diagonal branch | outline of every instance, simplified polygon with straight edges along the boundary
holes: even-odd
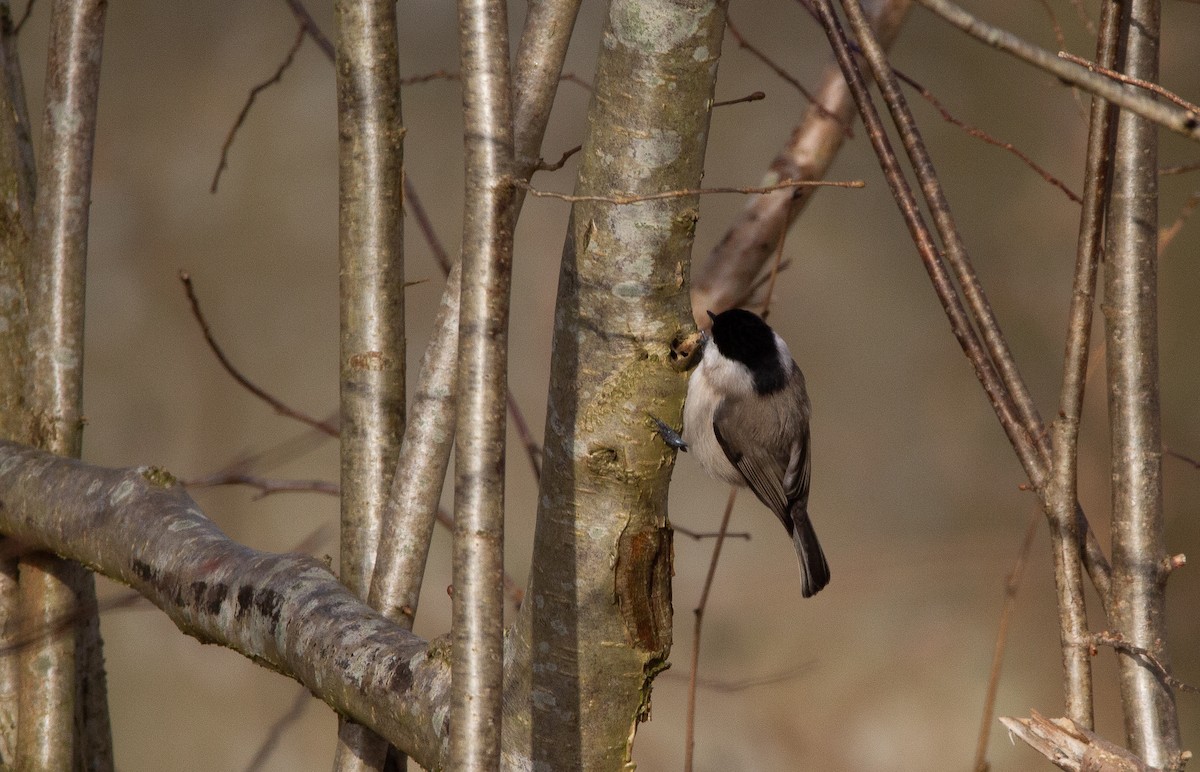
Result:
[[[698,326],[707,326],[706,310],[718,311],[746,304],[754,291],[757,277],[775,253],[783,235],[805,208],[816,192],[816,188],[797,188],[794,193],[784,190],[751,196],[740,213],[705,259],[694,261],[692,277],[692,308]],[[855,104],[837,63],[831,63],[822,77],[814,105],[807,109],[786,144],[778,152],[769,167],[767,180],[818,180],[824,177],[846,138],[845,127],[852,122],[855,112]],[[889,45],[897,36],[911,6],[911,0],[883,0],[877,4],[873,22],[884,45]]]
[[[1037,47],[1002,29],[989,25],[948,0],[916,0],[922,5],[954,26],[985,43],[997,48],[1049,73],[1065,83],[1078,86],[1122,108],[1195,141],[1200,141],[1200,116],[1188,110],[1168,106],[1143,93],[1126,88],[1111,79],[1059,58],[1053,53]]]
[[[277,414],[297,420],[329,436],[338,437],[338,427],[329,420],[323,421],[293,408],[264,390],[248,378],[233,364],[215,338],[201,307],[189,272],[181,270],[178,275],[182,283],[194,316],[209,347],[227,373],[241,386],[274,409]]]
[[[1050,449],[1041,420],[1013,359],[957,231],[931,161],[880,45],[875,40],[856,0],[843,0],[847,13],[893,117],[917,175],[946,252],[945,261],[935,243],[895,157],[849,50],[849,46],[828,1],[816,4],[835,49],[845,47],[845,54],[838,54],[866,121],[873,114],[869,135],[950,322],[1031,482],[1041,497],[1045,497]],[[1102,597],[1106,598],[1110,569],[1093,533],[1085,529],[1087,568]],[[971,313],[969,318],[956,290],[954,278],[962,288]],[[949,262],[955,275],[952,279],[944,261]],[[972,327],[972,317],[981,332]]]
[[[264,553],[237,544],[220,531],[166,471],[153,468],[114,470],[87,465],[6,441],[0,441],[0,529],[31,547],[53,551],[135,589],[164,611],[183,632],[205,642],[230,647],[264,666],[295,679],[336,710],[369,725],[429,769],[445,767],[448,728],[428,717],[444,714],[449,686],[449,670],[442,643],[428,644],[374,612],[339,582],[324,563],[305,555]]]

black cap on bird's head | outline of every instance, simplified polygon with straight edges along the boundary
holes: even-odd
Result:
[[[718,314],[708,313],[712,321],[712,341],[721,355],[745,365],[753,374],[756,391],[761,394],[769,394],[784,388],[788,374],[782,361],[773,329],[755,313],[737,307]]]
[[[776,347],[774,334],[770,326],[757,315],[745,309],[735,308],[716,314],[707,312],[712,322],[711,336],[722,355],[743,363],[753,371],[765,367],[778,366],[779,353]]]

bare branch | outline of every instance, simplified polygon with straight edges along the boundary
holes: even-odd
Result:
[[[1131,643],[1119,633],[1110,631],[1102,631],[1091,635],[1080,643],[1108,646],[1119,652],[1129,655],[1138,660],[1152,671],[1154,675],[1170,688],[1181,691],[1200,695],[1200,688],[1187,683],[1173,676],[1165,663],[1151,650]]]
[[[886,57],[856,0],[843,0],[844,7],[898,130],[945,248],[945,260],[934,241],[915,198],[901,170],[830,2],[823,0],[816,5],[857,103],[881,164],[955,334],[981,382],[1006,433],[1035,489],[1044,497],[1050,449],[1040,417],[1019,372],[967,254],[929,156]],[[1085,529],[1087,567],[1102,597],[1107,597],[1110,569],[1093,533]],[[969,318],[958,294],[956,280],[972,313]],[[953,269],[953,280],[944,262]]]
[[[568,159],[577,153],[582,150],[582,146],[578,145],[565,151],[557,162],[552,163],[548,163],[540,159],[536,168],[539,171],[555,171],[561,169],[565,164]]]
[[[808,204],[818,188],[798,188],[750,196],[741,212],[705,259],[693,262],[691,294],[693,314],[697,327],[707,325],[706,310],[718,311],[748,304],[754,297],[763,268],[776,252],[782,236]],[[845,127],[854,119],[855,106],[838,65],[834,62],[825,69],[817,91],[818,103],[836,118],[826,118],[826,113],[810,106],[784,146],[778,152],[768,168],[768,179],[781,180],[796,179],[817,180],[826,174],[846,137]],[[911,5],[911,0],[884,0],[876,5],[875,22],[882,42],[887,45],[895,39]]]
[[[335,50],[333,42],[321,31],[311,15],[300,0],[284,0],[295,17],[298,23],[308,36],[312,39],[331,62],[335,60]]]
[[[897,77],[912,87],[939,112],[944,120],[958,127],[968,134],[986,143],[1005,150],[1015,156],[1049,183],[1058,188],[1074,203],[1080,203],[1081,199],[1067,185],[1010,143],[999,140],[986,132],[961,120],[948,111],[930,90],[900,70],[892,68]]]
[[[80,562],[136,590],[168,614],[181,631],[200,640],[235,649],[260,664],[295,679],[339,712],[364,723],[404,750],[425,768],[445,768],[447,747],[446,725],[430,721],[429,716],[444,715],[450,675],[443,641],[430,646],[369,608],[332,575],[324,563],[306,555],[262,553],[233,542],[202,514],[198,506],[168,474],[160,469],[109,470],[58,457],[7,441],[0,441],[0,529],[30,545]]]
[[[230,129],[221,148],[219,162],[210,186],[210,193],[216,194],[221,174],[227,166],[228,153],[237,133],[247,117],[258,95],[268,88],[281,82],[283,75],[292,64],[296,55],[306,36],[306,28],[302,25],[298,27],[296,38],[275,73],[268,79],[254,86],[250,91],[246,101]]]
[[[26,22],[30,17],[36,2],[36,0],[27,0],[25,9],[20,19],[13,28],[13,34],[14,36],[18,35]]]
[[[182,485],[188,488],[242,485],[257,489],[260,493],[254,497],[260,499],[274,494],[285,493],[318,493],[334,496],[340,495],[340,486],[333,482],[322,480],[308,480],[269,478],[245,473],[227,472],[179,481]]]
[[[738,104],[763,100],[767,95],[761,91],[755,91],[743,97],[715,102],[712,104],[712,108],[723,107]]]
[[[0,430],[0,437],[29,442],[32,428],[26,399],[27,351],[28,344],[27,271],[34,229],[34,202],[36,175],[29,117],[15,31],[7,2],[0,2],[0,211],[7,213],[4,227],[0,229],[0,364]],[[0,759],[16,760],[20,690],[20,665],[17,651],[9,649],[0,655]],[[11,541],[3,538],[0,542],[0,618],[13,621],[20,618],[20,596],[18,584],[18,554],[10,554]],[[17,634],[15,623],[0,626],[0,647],[7,647]]]
[[[1013,55],[1069,84],[1076,85],[1116,105],[1195,141],[1200,141],[1200,116],[1186,110],[1179,110],[1166,106],[1143,94],[1125,89],[1110,79],[1060,59],[1050,52],[1035,46],[1008,32],[985,23],[948,0],[916,0],[922,5],[959,29],[987,44]]]
[[[703,616],[730,520],[738,489],[731,487],[720,525],[698,604],[694,611],[694,618],[687,704],[684,768],[685,772],[692,772],[694,759],[696,690],[699,676],[699,658]]]
[[[674,532],[697,541],[716,538],[751,540],[751,534],[747,532],[723,532],[719,531],[711,532],[699,532],[686,528],[672,522],[672,528]]]
[[[273,408],[279,415],[297,420],[329,436],[338,436],[338,427],[329,421],[322,421],[292,408],[251,381],[234,366],[216,340],[202,311],[189,273],[182,269],[178,275],[184,287],[193,315],[200,326],[206,342],[226,372],[246,390]]]
[[[294,724],[299,721],[310,704],[312,696],[305,690],[300,690],[296,695],[289,709],[272,724],[266,737],[245,769],[245,772],[256,772],[264,767],[280,743],[284,732]]]
[[[762,194],[780,190],[813,187],[864,188],[866,183],[860,180],[854,181],[831,181],[787,180],[773,185],[758,187],[722,187],[685,189],[650,194],[605,196],[581,195],[571,195],[535,189],[525,181],[513,181],[514,186],[527,191],[536,197],[551,198],[573,203],[585,202],[606,203],[622,205],[665,200],[710,194]]]
[[[726,22],[726,30],[735,40],[741,48],[746,50],[753,56],[772,70],[775,74],[797,90],[808,103],[820,114],[827,119],[840,123],[847,137],[852,137],[852,129],[848,122],[840,121],[837,115],[827,109],[815,95],[794,77],[761,50],[746,39],[734,23],[731,17],[727,15]]]
[[[1096,278],[1102,254],[1101,241],[1113,127],[1113,111],[1103,99],[1093,96],[1090,114],[1088,143],[1084,171],[1084,197],[1082,202],[1073,287],[1069,309],[1058,417],[1051,426],[1053,441],[1050,457],[1050,482],[1043,497],[1050,522],[1059,610],[1064,693],[1067,716],[1085,728],[1093,727],[1093,695],[1090,656],[1080,643],[1087,633],[1087,618],[1081,571],[1082,552],[1087,525],[1078,506],[1078,439],[1088,367]],[[1119,11],[1113,2],[1102,3],[1101,30],[1097,42],[1097,59],[1111,64],[1117,53]]]
[[[1064,51],[1058,51],[1058,57],[1085,67],[1092,72],[1096,72],[1106,77],[1150,91],[1161,96],[1188,111],[1200,117],[1200,107],[1186,100],[1174,93],[1155,83],[1118,72],[1110,68]]]
[[[1028,524],[1015,562],[1005,582],[1003,603],[994,646],[985,699],[982,719],[979,732],[973,769],[977,772],[987,772],[990,766],[987,761],[987,750],[1002,666],[1006,649],[1011,618],[1016,606],[1016,597],[1022,583],[1028,558],[1040,519],[1040,513],[1035,510]]]

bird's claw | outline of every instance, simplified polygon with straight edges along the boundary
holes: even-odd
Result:
[[[654,415],[647,413],[647,416],[655,423],[657,431],[667,445],[677,450],[687,452],[688,448],[687,444],[679,433],[666,423]]]

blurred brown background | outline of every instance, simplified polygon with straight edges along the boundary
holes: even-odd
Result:
[[[801,602],[792,548],[764,508],[742,495],[733,522],[755,538],[727,543],[706,618],[702,674],[740,690],[700,689],[696,753],[702,770],[966,770],[971,765],[1004,584],[1036,503],[970,368],[955,343],[860,130],[830,175],[867,180],[865,191],[822,191],[786,243],[794,267],[781,277],[772,316],[806,372],[815,409],[812,513],[833,568],[833,584],[813,600]],[[131,0],[110,5],[96,157],[88,296],[85,459],[104,465],[161,464],[183,478],[201,474],[305,432],[234,385],[205,347],[175,275],[189,269],[220,342],[249,376],[291,404],[323,418],[336,407],[337,310],[335,121],[332,67],[308,41],[281,84],[262,94],[237,139],[217,195],[207,192],[221,144],[249,89],[275,72],[296,32],[282,1],[171,3]],[[145,603],[103,616],[118,764],[121,771],[242,769],[302,688],[234,654],[185,637]],[[963,134],[914,96],[915,109],[982,279],[1044,417],[1056,410],[1078,208],[1013,157]],[[1078,190],[1085,128],[1078,102],[1058,82],[979,45],[916,8],[894,49],[895,64],[930,87],[957,116],[1013,143]],[[540,439],[557,268],[568,209],[562,202],[529,200],[519,229],[513,300],[511,385]],[[705,183],[753,186],[803,110],[800,96],[727,38],[717,99],[765,90],[768,100],[722,108],[714,114]],[[1200,458],[1200,367],[1196,365],[1199,222],[1191,222],[1163,258],[1160,283],[1163,437],[1169,447]],[[1058,637],[1046,528],[1041,525],[1020,593],[997,708],[1001,715],[1061,714]],[[404,91],[407,167],[449,248],[457,245],[462,182],[458,85],[439,80]],[[655,683],[652,721],[640,728],[634,758],[645,771],[681,767],[691,617],[712,544],[676,541],[674,668]],[[278,495],[256,502],[245,488],[197,491],[203,509],[233,537],[260,549],[288,550],[317,528],[336,524],[336,502],[317,495]],[[803,81],[814,85],[827,60],[825,39],[797,3],[745,0],[730,7],[742,31]],[[453,3],[401,2],[403,74],[458,69]],[[1106,412],[1101,365],[1089,385],[1081,473],[1082,501],[1106,544],[1108,493]],[[1195,100],[1198,93],[1200,5],[1169,0],[1164,7],[1163,84]],[[1171,579],[1169,602],[1170,647],[1177,677],[1200,684],[1200,577],[1192,566]],[[270,760],[270,770],[323,770],[332,760],[335,716],[314,699]],[[1200,471],[1165,458],[1167,540],[1172,552],[1200,553]],[[519,444],[509,462],[508,571],[525,582],[537,496]],[[440,274],[411,219],[407,237],[409,278],[430,280],[407,291],[413,373],[441,290]],[[700,531],[715,527],[726,492],[682,456],[670,499],[672,521]],[[431,636],[448,626],[449,539],[438,532],[416,631]],[[1049,48],[1058,49],[1044,3],[968,3],[969,8]],[[551,160],[582,140],[587,93],[564,82],[544,150]],[[20,39],[34,122],[39,126],[47,8],[40,3]],[[325,441],[259,472],[276,476],[336,479],[336,443]],[[587,2],[566,70],[590,78],[605,3]],[[1099,731],[1122,738],[1111,651],[1096,657]],[[737,196],[705,197],[695,250],[707,253],[742,203]],[[990,758],[1001,771],[1046,767],[994,723]],[[1067,0],[1049,0],[1073,52],[1091,57],[1093,46]],[[1169,225],[1200,176],[1164,177],[1161,220]],[[1198,750],[1200,697],[1179,695],[1186,747]],[[1197,159],[1197,146],[1164,133],[1162,166]],[[534,180],[538,187],[569,191],[575,162]],[[332,35],[332,4],[313,2],[311,11]],[[330,529],[317,554],[338,552]],[[787,678],[747,689],[752,680],[775,675]],[[102,579],[103,598],[125,591]],[[525,7],[512,4],[515,31]]]

